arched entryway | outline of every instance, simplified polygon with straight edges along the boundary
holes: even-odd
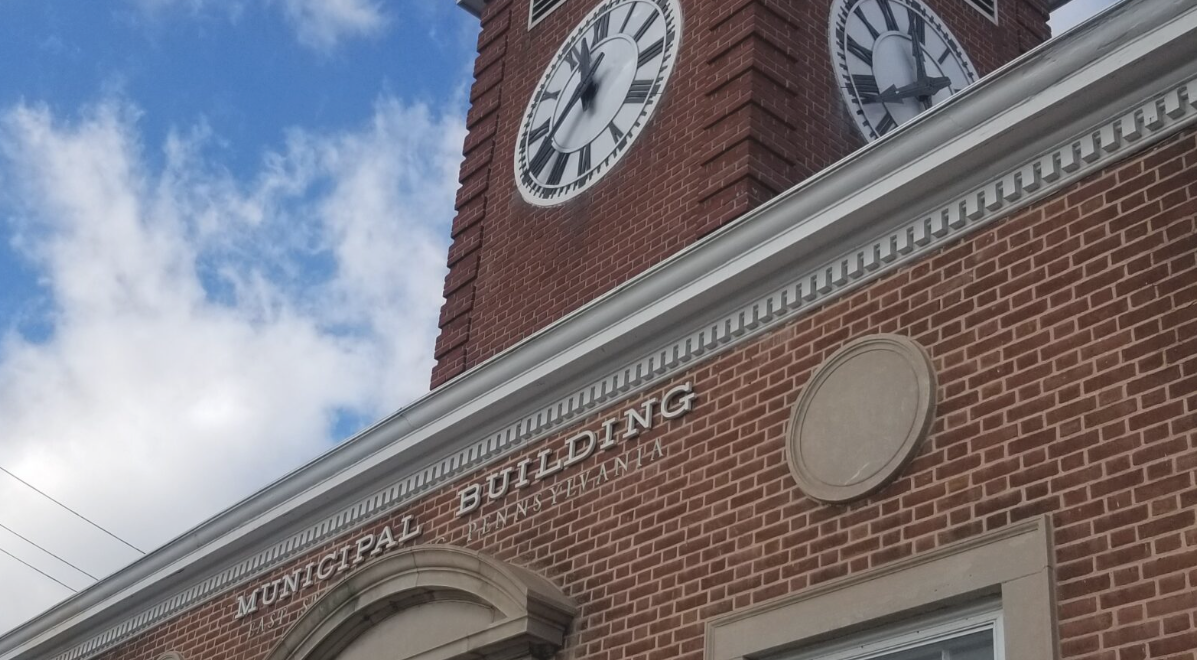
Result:
[[[509,660],[552,657],[561,646],[577,607],[555,585],[535,573],[468,550],[446,546],[418,546],[368,563],[329,591],[307,611],[269,654],[266,660]]]

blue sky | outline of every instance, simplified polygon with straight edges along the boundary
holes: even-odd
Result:
[[[104,2],[0,0],[0,402],[0,466],[41,487],[146,550],[161,544],[427,390],[478,23],[450,0],[119,0]],[[61,554],[92,575],[104,576],[136,558],[137,553],[94,531],[0,473],[0,523]],[[0,556],[0,593],[24,593],[23,599],[0,598],[0,631],[6,630],[71,593],[6,556]],[[0,529],[0,546],[78,590],[92,581]]]
[[[0,0],[0,464],[146,549],[152,549],[427,391],[478,22],[448,0]],[[139,556],[0,474],[0,522],[96,574],[104,577]],[[0,593],[24,596],[0,599],[0,633],[52,605],[71,591],[0,555]],[[78,590],[93,582],[0,529],[0,546]],[[1066,28],[1111,0],[1077,0],[1056,18]]]

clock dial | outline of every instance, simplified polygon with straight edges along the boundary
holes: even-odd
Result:
[[[659,104],[675,61],[679,45],[681,14],[676,0],[604,0],[574,30],[555,55],[533,93],[521,125],[515,152],[517,185],[525,201],[542,206],[560,204],[586,190],[606,174],[637,138]]]
[[[971,62],[955,38],[934,12],[919,0],[835,0],[830,31],[830,47],[838,82],[845,100],[858,126],[867,139],[875,140],[933,106],[942,102],[975,80],[977,76]]]

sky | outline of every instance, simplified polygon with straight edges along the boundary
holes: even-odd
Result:
[[[427,392],[478,24],[450,0],[0,0],[0,466],[148,552]],[[63,585],[0,553],[0,634],[95,581],[29,544],[20,535],[102,579],[141,555],[92,527],[0,472],[0,546]],[[1113,0],[1076,0],[1052,17],[1059,33]]]

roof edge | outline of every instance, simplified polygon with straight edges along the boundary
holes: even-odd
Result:
[[[355,494],[381,478],[476,441],[479,435],[611,366],[613,358],[661,341],[667,334],[776,281],[778,273],[834,252],[842,241],[876,229],[880,218],[908,219],[939,202],[959,195],[1032,153],[1096,125],[1114,111],[1197,73],[1197,8],[1144,0],[1124,3],[1040,47],[885,138],[853,154],[726,227],[466,373],[144,557],[0,637],[0,660],[39,658],[91,634],[166,593],[192,585],[212,571]],[[939,190],[943,199],[930,199],[915,190]]]

